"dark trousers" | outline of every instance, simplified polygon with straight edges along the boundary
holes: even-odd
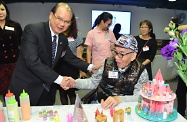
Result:
[[[69,76],[73,78],[73,79],[77,79],[79,76],[79,69],[71,65],[67,62],[65,62],[62,58],[61,63],[62,64],[58,67],[59,69],[58,68],[58,73],[63,76]],[[71,104],[74,104],[75,103],[76,95],[75,90],[76,90],[75,88],[67,90],[63,90],[58,84],[57,89],[58,91],[59,89],[60,97],[60,98],[62,105],[68,105],[68,97],[69,99]]]
[[[45,88],[43,91],[39,100],[37,104],[37,106],[45,106],[54,105],[55,101],[56,91],[56,84],[52,84],[50,87],[50,89],[48,92]]]
[[[176,92],[177,98],[177,111],[183,116],[185,116],[186,104],[186,100],[187,86],[186,85],[180,77],[179,76],[178,83]]]
[[[60,102],[61,100],[62,105],[68,105],[68,96],[71,104],[75,104],[76,97],[76,93],[74,92],[78,89],[72,88],[71,88],[67,90],[62,89],[60,86],[57,86],[57,90],[59,90],[60,98]]]

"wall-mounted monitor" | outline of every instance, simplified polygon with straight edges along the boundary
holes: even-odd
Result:
[[[127,11],[123,11],[111,10],[92,10],[92,28],[93,26],[93,25],[95,21],[95,20],[100,14],[104,12],[108,12],[112,14],[113,16],[113,22],[109,29],[113,31],[113,29],[116,23],[120,23],[121,25],[121,29],[120,33],[123,34],[130,34],[131,20],[131,12]]]

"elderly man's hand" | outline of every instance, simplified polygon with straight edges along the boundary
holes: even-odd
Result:
[[[105,101],[101,103],[101,107],[106,110],[107,109],[108,109],[112,106],[113,107],[117,106],[121,101],[121,97],[119,96],[112,96],[114,97],[110,96],[105,100]]]
[[[70,88],[74,88],[75,86],[75,80],[73,78],[64,76],[62,81],[60,85],[64,90],[68,90]]]

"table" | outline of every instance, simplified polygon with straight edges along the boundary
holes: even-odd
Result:
[[[57,110],[60,117],[60,122],[66,122],[66,116],[68,112],[72,113],[73,114],[74,109],[74,105],[55,105],[53,106],[32,106],[31,109],[32,116],[31,120],[24,122],[54,122],[52,121],[44,121],[40,119],[39,118],[39,114],[38,116],[39,111],[46,110]],[[124,103],[120,103],[116,108],[115,106],[115,110],[121,109],[121,108],[125,110],[125,108],[130,107],[131,107],[132,110],[131,115],[125,115],[124,120],[125,118],[125,122],[151,122],[149,121],[144,119],[139,116],[135,113],[135,107],[137,104],[137,102],[122,102]],[[95,112],[97,108],[101,112],[102,109],[101,108],[100,104],[83,104],[83,107],[89,122],[94,122],[95,120]],[[112,118],[110,116],[110,110],[103,110],[103,114],[107,115],[107,122],[112,122]],[[177,119],[172,122],[186,122],[187,120],[179,114],[178,115]],[[6,108],[4,108],[4,113],[8,113],[6,111]],[[8,122],[7,117],[7,115],[5,115],[6,117],[6,122]]]

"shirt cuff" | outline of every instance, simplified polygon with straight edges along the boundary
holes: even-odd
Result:
[[[88,71],[92,71],[93,65],[94,64],[90,64],[87,69]]]
[[[59,75],[58,78],[53,82],[60,85],[63,79],[63,76]]]

